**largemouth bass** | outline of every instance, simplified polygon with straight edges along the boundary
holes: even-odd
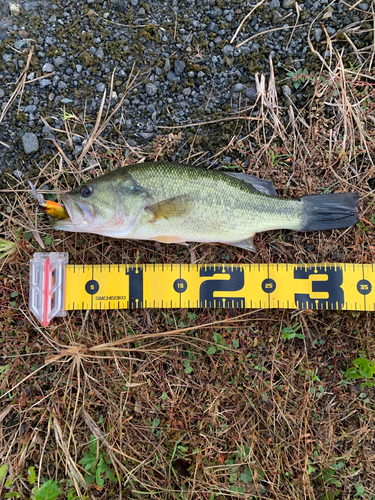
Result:
[[[110,237],[184,244],[188,242],[216,242],[232,245],[256,252],[253,242],[254,233],[278,229],[290,229],[298,231],[311,231],[350,227],[358,221],[357,209],[358,196],[354,193],[315,195],[291,199],[277,197],[275,189],[271,182],[246,174],[216,171],[179,164],[162,162],[129,165],[106,174],[88,182],[60,197],[70,218],[52,221],[54,229],[86,233],[93,233]]]

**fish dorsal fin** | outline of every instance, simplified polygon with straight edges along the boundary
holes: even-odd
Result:
[[[167,199],[153,205],[145,207],[145,210],[153,214],[152,223],[160,219],[165,218],[167,219],[172,217],[181,216],[185,215],[190,209],[191,205],[190,201],[187,195],[182,195]]]
[[[274,186],[270,181],[263,179],[247,174],[243,173],[231,172],[221,172],[230,176],[243,181],[251,185],[254,189],[262,194],[273,196],[277,196],[276,190]]]

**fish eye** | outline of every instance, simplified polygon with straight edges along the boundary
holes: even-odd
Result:
[[[82,186],[80,190],[80,194],[85,198],[89,197],[92,193],[92,188],[88,186]]]

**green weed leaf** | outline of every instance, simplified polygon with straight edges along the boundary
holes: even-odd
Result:
[[[0,466],[0,482],[5,478],[8,466],[5,464],[4,464]]]
[[[36,476],[35,469],[32,465],[28,470],[28,478],[29,482],[31,485],[35,483],[36,479]]]
[[[35,496],[35,500],[55,500],[58,496],[60,494],[60,490],[55,481],[51,479],[50,479],[40,487],[37,491]]]
[[[216,353],[217,351],[217,350],[216,346],[211,346],[206,350],[208,351],[206,351],[208,355],[212,355]]]
[[[356,379],[361,378],[361,374],[360,373],[356,367],[351,367],[347,369],[345,373],[345,378],[348,379]]]
[[[240,477],[243,482],[247,484],[248,483],[252,482],[253,478],[253,474],[249,467],[247,465],[244,472],[240,474]]]

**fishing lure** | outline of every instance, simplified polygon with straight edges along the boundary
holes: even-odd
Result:
[[[38,192],[32,182],[28,181],[34,198],[38,201],[39,205],[43,208],[44,212],[56,219],[64,219],[70,217],[66,211],[63,206],[56,202],[50,200],[46,200],[42,194]]]

